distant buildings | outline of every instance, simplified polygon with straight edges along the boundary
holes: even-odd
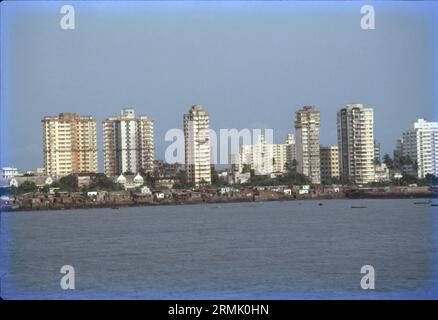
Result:
[[[67,175],[71,173],[88,172],[98,172],[97,153],[96,122],[92,116],[80,116],[75,113],[60,113],[59,116],[47,116],[42,119],[43,127],[44,157],[45,171],[47,175],[56,177]]]
[[[313,184],[320,184],[321,180],[320,171],[320,138],[319,134],[320,124],[320,112],[313,106],[306,106],[296,112],[295,128],[296,130],[296,158],[298,163],[297,170],[298,172],[307,176]]]
[[[388,158],[385,164],[381,164],[381,151],[380,144],[374,137],[374,120],[373,109],[359,104],[349,104],[337,112],[338,146],[320,147],[320,112],[313,106],[305,106],[296,112],[295,127],[295,136],[289,133],[284,143],[276,144],[267,142],[264,135],[259,135],[253,143],[240,146],[239,153],[231,154],[229,171],[220,173],[220,178],[231,183],[241,183],[248,182],[252,175],[281,176],[289,170],[295,168],[297,172],[307,176],[313,185],[339,178],[344,182],[356,184],[365,184],[373,182],[384,182],[407,173],[423,179],[428,174],[438,175],[438,123],[419,118],[397,141],[393,164]],[[121,181],[128,189],[139,184],[141,175],[146,172],[153,173],[158,182],[169,185],[182,177],[178,174],[185,168],[186,181],[197,186],[211,184],[212,179],[211,148],[209,121],[209,115],[201,105],[193,105],[184,116],[185,164],[169,164],[160,160],[154,161],[154,120],[145,116],[136,117],[134,108],[124,108],[118,116],[110,117],[103,121],[104,167],[105,174]],[[73,173],[94,173],[98,171],[97,154],[96,121],[92,116],[80,116],[75,113],[61,113],[57,116],[47,116],[43,118],[44,168],[27,172],[26,176],[34,175],[57,178]],[[4,167],[0,171],[0,179],[9,181],[20,175],[17,168]],[[18,185],[20,178],[12,182]]]
[[[250,145],[242,145],[240,151],[240,157],[241,173],[244,169],[244,166],[248,166],[250,170],[253,170],[255,175],[267,175],[274,172],[274,149],[273,144],[269,144],[267,143],[264,135],[259,135],[254,143]],[[275,148],[277,158],[278,157],[284,157],[284,151],[279,148]],[[277,167],[281,165],[279,164]]]
[[[340,175],[339,166],[339,152],[337,146],[332,146],[326,147],[320,146],[320,154],[321,176],[321,181],[323,182],[328,181],[332,179],[339,179]]]
[[[238,161],[239,165],[239,170],[242,174],[245,165],[251,170],[253,170],[255,175],[268,175],[272,173],[283,173],[287,171],[287,164],[292,164],[293,160],[295,160],[295,143],[293,135],[289,134],[284,144],[271,144],[267,143],[264,135],[259,135],[254,144],[248,145],[242,145],[240,149],[240,156]],[[233,162],[231,165],[236,166]]]
[[[428,174],[438,175],[438,169],[437,157],[438,153],[438,122],[430,122],[424,119],[420,118],[412,124],[412,125],[407,131],[403,132],[402,139],[398,140],[396,150],[394,153],[394,157],[397,162],[403,166],[405,171],[411,174],[415,175],[419,178],[423,178]]]
[[[177,163],[173,163],[171,164],[166,162],[162,160],[154,160],[154,174],[156,178],[176,178],[179,172],[181,172],[184,168],[182,164]]]
[[[13,167],[4,167],[0,169],[0,178],[3,179],[9,179],[14,177],[20,175],[17,168]]]
[[[374,140],[374,158],[375,164],[379,164],[381,161],[381,147],[379,142],[375,139]]]
[[[390,172],[385,163],[380,163],[382,164],[376,164],[375,167],[375,177],[374,181],[377,182],[386,182],[390,180]]]
[[[296,162],[296,145],[295,138],[293,134],[288,134],[286,138],[285,145],[286,143],[286,163],[290,166],[292,165],[295,160]]]
[[[106,175],[112,177],[117,176],[123,173],[137,173],[141,171],[150,172],[153,170],[154,153],[154,120],[148,117],[144,116],[135,117],[135,110],[132,108],[123,108],[119,116],[111,117],[103,121],[104,164],[104,171]]]
[[[184,116],[185,157],[185,167],[187,178],[187,182],[194,183],[197,187],[201,184],[211,184],[211,154],[209,124],[209,115],[204,109],[202,105],[193,105],[188,112]]]

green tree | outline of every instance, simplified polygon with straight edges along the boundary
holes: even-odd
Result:
[[[117,191],[122,189],[120,185],[104,174],[102,173],[98,173],[98,174],[91,176],[91,180],[89,186],[83,189],[84,192],[91,191],[97,191],[101,190],[108,191]]]
[[[391,158],[389,154],[385,154],[383,158],[383,162],[388,168],[389,169],[394,169],[394,162],[392,158]]]
[[[53,183],[51,187],[57,187],[62,191],[72,192],[78,190],[78,180],[76,175],[72,174],[69,175],[61,178],[60,177],[59,181]]]
[[[19,187],[12,186],[11,189],[11,193],[15,195],[17,194],[21,194],[33,192],[36,192],[38,189],[36,185],[33,181],[25,181],[18,186]]]

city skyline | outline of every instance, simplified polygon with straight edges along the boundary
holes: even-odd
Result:
[[[375,114],[375,136],[381,144],[383,154],[392,152],[400,135],[414,119],[421,118],[436,121],[434,85],[433,45],[427,36],[434,26],[430,4],[419,4],[411,14],[403,5],[389,12],[387,3],[375,3],[378,21],[376,30],[368,31],[359,29],[360,3],[342,3],[333,11],[317,10],[314,4],[303,5],[290,3],[277,4],[275,8],[265,4],[241,4],[238,11],[232,4],[215,4],[215,10],[207,3],[200,4],[196,12],[191,5],[179,4],[172,8],[164,5],[140,3],[115,16],[111,4],[99,11],[78,3],[75,7],[78,13],[77,28],[72,32],[59,29],[59,9],[57,4],[48,3],[38,7],[38,15],[33,14],[34,4],[24,7],[9,3],[2,11],[2,28],[5,32],[5,44],[2,48],[2,145],[7,152],[1,152],[1,166],[15,166],[27,171],[44,165],[40,155],[41,129],[39,122],[45,115],[68,111],[86,115],[92,113],[98,123],[127,105],[155,119],[156,159],[163,159],[166,146],[164,135],[169,128],[181,128],[180,116],[191,104],[202,103],[211,115],[211,129],[228,128],[274,128],[274,143],[281,143],[287,134],[293,131],[292,120],[296,111],[303,105],[316,105],[321,114],[321,145],[336,145],[336,111],[349,103],[358,102],[373,106]],[[99,171],[103,171],[103,149],[98,147]],[[103,138],[102,130],[97,129],[98,146],[102,146]],[[313,8],[311,19],[301,13],[309,7]],[[38,64],[29,63],[38,60]]]
[[[72,118],[77,123],[84,121],[87,123],[92,122],[93,126],[90,133],[92,135],[91,139],[96,141],[91,141],[86,143],[94,143],[92,152],[94,158],[93,163],[97,161],[105,163],[110,156],[105,156],[105,148],[112,151],[116,151],[110,148],[106,147],[106,140],[112,140],[105,138],[101,145],[97,142],[96,133],[102,131],[104,136],[108,136],[109,133],[104,133],[107,131],[108,123],[118,122],[120,127],[120,122],[126,121],[141,122],[145,122],[147,125],[147,129],[143,137],[147,138],[144,142],[149,146],[145,150],[148,154],[143,157],[137,155],[133,158],[138,158],[139,163],[146,161],[144,166],[140,165],[136,166],[137,170],[122,170],[121,168],[126,165],[130,166],[133,164],[126,164],[122,165],[123,161],[120,158],[120,170],[113,169],[109,171],[113,172],[109,176],[115,176],[125,172],[132,172],[136,173],[142,170],[147,172],[152,170],[152,160],[158,160],[163,161],[163,158],[156,157],[154,156],[155,135],[154,133],[155,119],[144,115],[135,117],[136,109],[131,107],[123,107],[119,110],[120,114],[117,116],[107,116],[104,120],[100,122],[100,127],[96,125],[98,122],[92,114],[83,115],[79,115],[73,112],[64,111],[59,113],[58,115],[46,115],[40,120],[43,124],[42,129],[43,140],[41,145],[42,153],[43,165],[39,167],[34,167],[29,170],[12,165],[6,165],[1,167],[19,168],[23,172],[32,170],[43,167],[47,167],[44,159],[48,157],[46,150],[48,149],[47,141],[49,141],[47,137],[50,136],[47,132],[49,127],[53,129],[53,123],[64,121],[64,123],[68,123],[72,121]],[[293,141],[295,159],[297,159],[297,145],[296,141],[297,128],[291,128],[294,129],[287,133],[286,142],[275,143],[279,137],[273,137],[273,145],[269,146],[286,146],[290,137]],[[265,139],[263,130],[259,136],[252,136],[251,139],[253,139],[250,144],[239,142],[239,148],[238,153],[232,152],[228,155],[231,156],[242,152],[242,147],[251,147],[258,144],[260,138]],[[425,121],[436,127],[438,122],[431,121],[421,116],[410,122],[406,129],[399,133],[399,136],[403,135],[419,122],[422,123]],[[342,110],[346,110],[350,108],[362,108],[371,110],[371,116],[373,119],[373,107],[364,107],[364,105],[360,103],[356,103],[352,104],[347,104],[336,112],[338,119],[336,123],[339,127],[339,115]],[[320,111],[314,106],[304,106],[295,112],[296,118],[298,114],[300,114],[309,110],[316,112],[318,117],[317,122],[317,127],[321,126],[320,119]],[[380,144],[378,139],[373,135],[370,139],[371,142],[369,146],[373,159],[376,159],[376,149],[377,147],[380,153]],[[319,141],[319,133],[317,133],[318,139],[318,145],[321,149],[326,148],[339,147],[340,140],[339,131],[337,138],[336,143],[324,144]],[[399,149],[401,139],[397,139],[394,143],[395,147],[391,150],[387,154],[392,158]],[[66,140],[71,139],[69,145],[75,143],[74,137],[75,135],[68,132],[68,136],[62,131],[62,140]],[[77,171],[73,170],[72,172],[102,172],[107,173],[108,170],[102,169],[95,169],[96,167],[94,163],[91,171],[81,170]],[[190,107],[189,113],[198,108],[204,113],[203,105],[195,104]],[[211,162],[212,165],[227,166],[232,165],[232,162],[224,163],[217,163]],[[207,110],[207,116],[208,122],[207,127],[202,130],[209,130],[210,117]],[[137,148],[135,145],[132,149],[128,148],[127,152],[136,152]],[[100,150],[104,151],[101,156],[96,156],[96,150]],[[57,124],[56,130],[65,130],[65,128]],[[113,140],[117,140],[114,132],[111,132],[111,138]],[[371,125],[371,131],[374,132],[374,126],[375,118]],[[183,113],[184,123],[186,123],[186,113]],[[87,135],[86,131],[82,132],[80,137]],[[180,128],[172,128],[169,130],[178,129],[184,129],[184,125]],[[82,128],[82,125],[80,130],[90,130],[86,127]],[[169,147],[172,142],[168,142],[165,147]],[[271,129],[275,132],[276,128],[264,128],[267,129]],[[381,161],[384,154],[379,154]],[[295,118],[291,120],[296,124],[296,120]],[[237,128],[238,131],[247,128]],[[217,145],[218,151],[220,150],[220,145]],[[319,156],[319,147],[317,151]],[[236,129],[234,128],[225,128],[228,129]],[[56,135],[60,135],[57,131]],[[60,150],[60,154],[64,151]],[[298,162],[298,166],[300,166],[300,162]],[[113,163],[112,167],[116,167]],[[303,169],[299,169],[299,171],[303,171]],[[124,150],[125,148],[120,148]],[[138,138],[133,139],[137,140]],[[376,145],[377,142],[378,148]]]

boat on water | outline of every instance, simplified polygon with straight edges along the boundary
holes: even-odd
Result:
[[[366,206],[351,206],[351,208],[369,208]]]
[[[119,209],[119,207],[111,207],[111,209]]]
[[[431,203],[430,199],[429,201],[424,201],[414,202],[415,205],[422,204],[431,204]]]
[[[438,206],[438,203],[434,204],[435,203],[431,203],[431,206]]]

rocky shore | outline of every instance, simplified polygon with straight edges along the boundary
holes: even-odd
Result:
[[[125,191],[116,191],[112,192],[102,191],[90,193],[74,192],[60,192],[55,194],[33,193],[10,197],[6,200],[2,199],[1,207],[2,211],[25,211],[79,209],[94,208],[108,208],[117,209],[122,207],[139,206],[171,205],[206,204],[270,201],[280,201],[345,199],[385,199],[408,198],[433,198],[438,197],[438,193],[429,187],[408,187],[378,188],[361,188],[323,187],[319,186],[310,188],[307,193],[301,193],[299,189],[281,190],[273,187],[233,189],[227,192],[222,192],[218,189],[192,190],[170,190],[148,194]]]

